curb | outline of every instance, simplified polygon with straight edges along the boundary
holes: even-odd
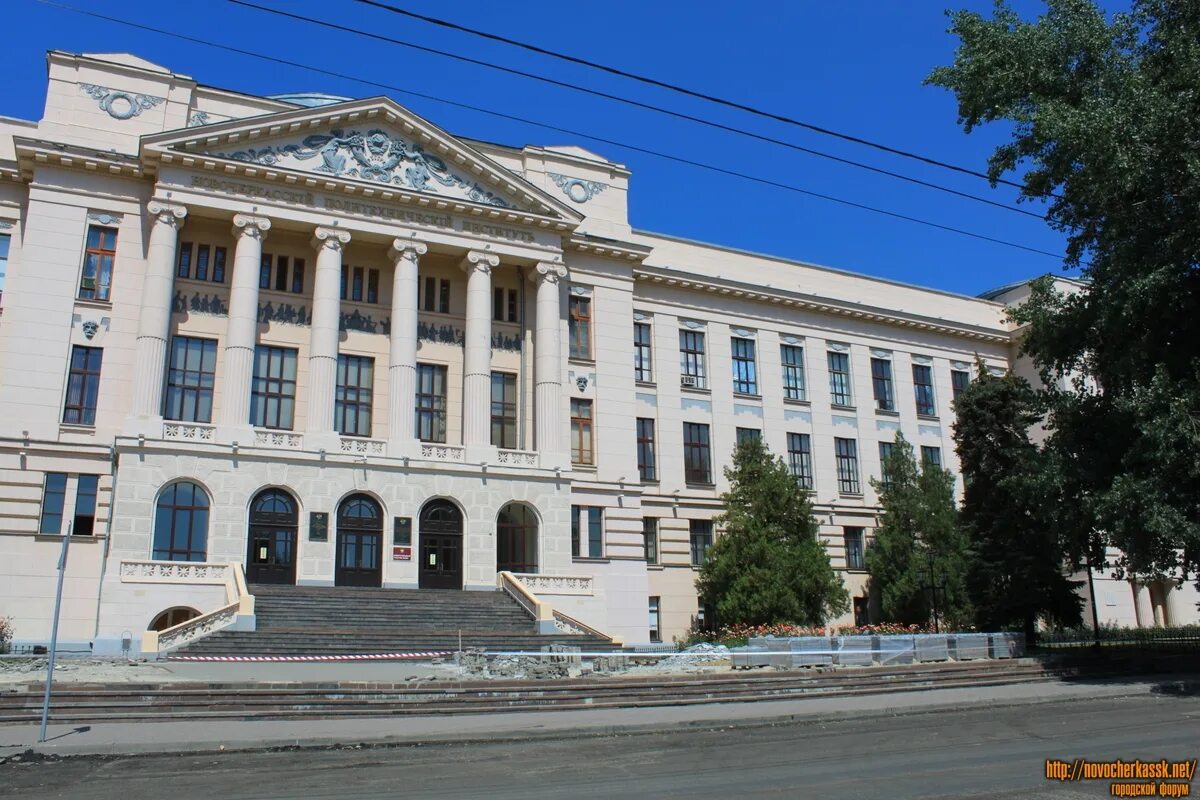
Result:
[[[1035,697],[938,703],[921,706],[900,706],[865,711],[795,712],[737,719],[705,719],[663,722],[571,726],[549,730],[460,735],[452,733],[368,736],[351,739],[320,736],[270,738],[252,742],[209,740],[167,744],[146,742],[97,746],[83,745],[1,745],[0,765],[15,756],[31,753],[54,760],[62,758],[89,758],[105,760],[126,757],[149,758],[161,756],[351,749],[382,749],[408,747],[514,743],[646,735],[683,730],[695,732],[759,728],[793,724],[833,724],[849,720],[866,720],[990,708],[1002,708],[1121,699],[1143,699],[1153,693],[1148,686],[1132,692],[1127,684],[1102,691],[1071,697]]]

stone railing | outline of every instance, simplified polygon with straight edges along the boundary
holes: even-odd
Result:
[[[535,594],[566,595],[575,595],[592,596],[594,592],[594,584],[592,576],[548,575],[524,573],[514,573],[514,577],[518,579],[528,590]]]
[[[554,609],[551,603],[539,597],[525,581],[531,578],[554,577],[512,573],[503,570],[497,574],[497,585],[536,619],[538,633],[542,635],[565,633],[580,635],[594,635],[621,644],[621,640],[610,636],[587,625],[572,617]]]
[[[458,446],[433,443],[421,443],[420,448],[421,458],[425,459],[460,463],[464,461],[465,455],[465,448]]]
[[[254,630],[255,602],[246,585],[242,565],[238,562],[222,564],[203,562],[181,562],[138,560],[122,560],[120,564],[120,578],[123,583],[144,583],[198,585],[224,585],[226,604],[163,631],[145,631],[142,637],[142,655],[153,655],[165,652],[222,629],[233,627],[243,630]]]
[[[164,423],[163,438],[169,440],[175,440],[209,442],[215,441],[215,426],[206,424],[168,421]]]
[[[340,441],[341,443],[341,452],[346,453],[369,455],[385,455],[387,449],[385,441],[355,437],[349,437],[343,436]]]
[[[303,435],[299,433],[266,429],[255,429],[255,446],[294,449],[301,449],[303,442]]]
[[[497,453],[497,463],[503,465],[526,467],[533,467],[535,468],[539,466],[539,457],[536,451],[501,449]]]

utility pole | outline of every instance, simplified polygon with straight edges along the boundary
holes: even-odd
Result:
[[[48,657],[48,666],[43,701],[40,731],[38,742],[43,743],[46,739],[53,678],[56,660],[58,629],[61,610],[62,596],[69,546],[72,534],[73,522],[69,522],[67,531],[64,537],[58,565],[58,578]]]

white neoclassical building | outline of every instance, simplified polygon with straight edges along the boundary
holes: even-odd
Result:
[[[1014,333],[1005,318],[1007,296],[970,298],[637,230],[627,220],[628,169],[578,147],[508,147],[457,138],[387,98],[255,97],[207,86],[131,55],[50,53],[45,113],[39,121],[0,120],[0,615],[13,617],[18,643],[48,639],[61,537],[71,534],[61,638],[112,653],[122,639],[234,604],[226,624],[249,625],[256,583],[487,590],[506,572],[547,606],[628,643],[672,639],[698,615],[695,571],[713,537],[725,469],[739,437],[760,436],[813,492],[823,536],[855,602],[845,621],[871,615],[862,557],[878,512],[869,480],[899,430],[928,458],[955,470],[951,404],[977,357],[999,371],[1014,365]],[[1100,575],[1101,618],[1144,625],[1195,619],[1195,588],[1131,584]]]

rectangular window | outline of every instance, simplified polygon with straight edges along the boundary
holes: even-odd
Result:
[[[287,290],[289,285],[290,264],[288,256],[278,255],[276,261],[274,288],[277,291],[283,292]]]
[[[370,304],[375,304],[379,303],[379,270],[372,268],[367,270],[367,279],[366,302]]]
[[[758,390],[756,370],[755,343],[750,339],[731,337],[732,368],[733,386],[735,393],[758,395]]]
[[[213,260],[212,281],[215,283],[225,283],[225,278],[227,251],[225,247],[218,246],[213,248]]]
[[[211,423],[212,413],[213,391],[215,383],[216,341],[192,337],[174,336],[171,345],[171,354],[164,400],[164,417],[169,420]]]
[[[11,236],[8,234],[0,234],[0,298],[2,298],[7,270],[11,241]]]
[[[962,393],[968,386],[970,382],[970,373],[962,370],[951,370],[951,376],[953,399],[957,400]]]
[[[508,322],[513,323],[518,322],[520,318],[519,301],[519,292],[515,289],[510,289],[507,291],[508,303]]]
[[[196,250],[195,275],[195,279],[199,281],[207,281],[209,277],[210,256],[211,250],[210,246],[206,244],[198,244]]]
[[[871,364],[873,391],[877,410],[890,412],[895,410],[892,370],[891,361],[886,359],[872,358]]]
[[[353,267],[352,274],[351,294],[350,299],[355,302],[361,302],[364,298],[364,268],[360,267]]]
[[[660,596],[650,596],[648,607],[649,616],[648,625],[650,642],[654,643],[658,643],[662,641],[661,632],[661,621],[660,600]]]
[[[73,535],[94,535],[99,475],[80,474],[77,480],[77,490],[72,531]]]
[[[806,391],[804,371],[803,350],[802,346],[782,344],[780,348],[784,394],[786,399],[802,401],[806,399]]]
[[[271,254],[263,253],[261,257],[260,264],[259,286],[260,290],[266,290],[270,289],[271,283],[271,275],[274,258]]]
[[[191,274],[193,247],[192,243],[188,242],[180,242],[177,260],[177,278],[190,278]]]
[[[302,294],[304,290],[305,260],[300,258],[294,258],[292,262],[291,293]]]
[[[800,487],[811,490],[814,486],[810,434],[788,433],[787,438],[788,462],[789,468],[792,474]]]
[[[705,424],[684,422],[683,426],[685,467],[685,479],[686,483],[705,484],[712,484],[711,461],[710,434],[709,425]]]
[[[494,288],[493,293],[493,321],[516,323],[519,319],[518,313],[519,303],[518,290],[514,289]]]
[[[921,446],[921,455],[923,465],[932,466],[940,469],[942,466],[941,449],[939,447]]]
[[[936,408],[931,366],[912,364],[915,397],[918,415],[927,416],[936,416]]]
[[[518,448],[517,433],[517,375],[500,372],[491,372],[491,445],[501,448],[512,449]]]
[[[67,477],[66,473],[46,473],[45,476],[39,528],[39,534],[62,534],[62,518],[64,509]]]
[[[446,442],[447,428],[446,408],[447,394],[447,366],[418,363],[416,373],[415,423],[417,438],[422,441],[442,443]]]
[[[98,399],[102,357],[102,348],[74,345],[72,350],[63,415],[63,423],[94,426]]]
[[[864,544],[864,529],[860,527],[844,527],[843,534],[845,553],[846,569],[852,571],[865,571]]]
[[[653,517],[643,517],[643,524],[644,554],[645,561],[649,564],[655,565],[659,563],[658,544],[658,519]]]
[[[88,229],[85,254],[79,293],[79,298],[106,301],[110,300],[111,288],[114,266],[117,237],[117,229],[92,224]]]
[[[294,349],[261,345],[256,347],[250,411],[250,422],[253,426],[275,429],[292,430],[294,426],[294,415],[297,381],[298,351]]]
[[[571,455],[573,463],[581,465],[594,465],[593,436],[593,427],[592,400],[572,398],[570,402],[571,422]]]
[[[504,294],[504,289],[496,286],[493,290],[493,321],[503,321],[505,309]]]
[[[572,539],[572,552],[574,557],[582,557],[599,558],[603,557],[603,509],[599,507],[571,505]],[[586,532],[586,550],[582,549],[584,545],[584,536]]]
[[[681,386],[701,389],[706,388],[705,347],[705,334],[699,331],[685,330],[679,330],[681,374]]]
[[[761,441],[761,430],[756,428],[752,428],[736,427],[736,445],[740,446],[745,443]]]
[[[370,357],[345,355],[338,355],[337,383],[335,397],[335,426],[340,434],[354,436],[370,436],[372,427],[373,383],[374,359]]]
[[[437,312],[446,314],[450,313],[450,282],[447,278],[440,281]]]
[[[894,450],[894,443],[890,442],[878,442],[881,471],[881,482],[884,488],[891,486],[891,476],[888,469],[888,462]]]
[[[830,385],[831,401],[833,405],[849,407],[853,405],[853,397],[848,353],[829,351],[827,355]]]
[[[592,359],[591,340],[591,298],[572,295],[569,300],[569,354],[571,358],[587,360]]]
[[[422,310],[431,312],[436,310],[436,279],[431,277],[425,277],[424,282],[423,302],[421,306]]]
[[[702,520],[694,519],[689,521],[690,535],[690,543],[691,565],[700,566],[704,564],[707,558],[707,554],[713,543],[713,523],[709,520]]]
[[[653,382],[652,331],[650,324],[634,322],[634,350],[635,380],[641,382]]]
[[[637,445],[637,458],[640,478],[644,481],[657,481],[655,441],[655,420],[651,418],[637,418],[636,423]]]
[[[834,438],[838,485],[839,492],[845,494],[857,494],[861,493],[857,452],[857,441],[852,439]]]

